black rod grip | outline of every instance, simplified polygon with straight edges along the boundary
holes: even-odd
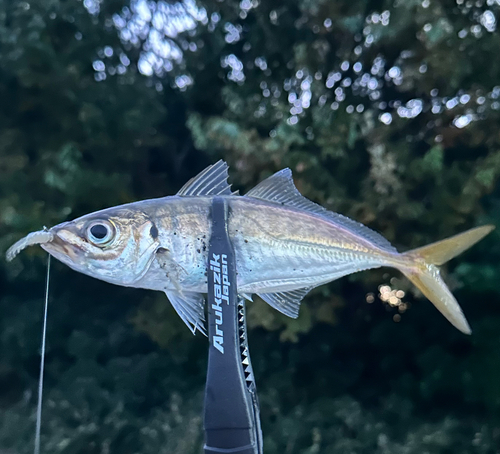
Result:
[[[226,202],[223,197],[215,197],[212,206],[212,233],[210,241],[208,263],[208,320],[209,354],[204,408],[205,454],[225,453],[238,454],[261,454],[260,421],[256,421],[256,396],[249,391],[241,358],[240,344],[238,299],[236,283],[236,266],[234,252],[227,231],[228,209]]]

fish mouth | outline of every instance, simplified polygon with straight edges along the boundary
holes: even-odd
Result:
[[[56,231],[53,239],[49,242],[40,243],[40,246],[47,252],[59,260],[66,264],[75,263],[78,259],[84,252],[83,248],[78,245],[73,243],[69,243],[61,238]]]

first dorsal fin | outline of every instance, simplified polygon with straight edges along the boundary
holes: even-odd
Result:
[[[291,169],[285,168],[264,180],[248,192],[246,196],[257,198],[307,211],[321,216],[328,219],[349,230],[363,237],[374,245],[386,250],[396,252],[395,248],[384,237],[360,223],[341,215],[327,210],[321,206],[307,199],[298,191],[293,182]]]
[[[228,176],[228,164],[221,160],[216,163],[206,168],[196,176],[192,178],[178,191],[177,195],[182,196],[201,196],[230,195],[232,194],[231,187],[227,182]]]

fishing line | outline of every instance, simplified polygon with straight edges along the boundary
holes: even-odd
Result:
[[[41,424],[42,402],[43,387],[44,369],[44,365],[46,345],[47,316],[48,310],[49,286],[51,256],[48,253],[46,278],[45,295],[44,314],[43,318],[42,341],[41,353],[40,368],[38,392],[38,397],[36,417],[36,428],[35,435],[34,454],[40,454],[40,440]]]

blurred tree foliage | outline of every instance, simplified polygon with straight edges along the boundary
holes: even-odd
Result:
[[[484,222],[500,223],[500,133],[499,1],[415,0],[292,1],[144,0],[0,0],[0,248],[2,252],[22,234],[108,206],[173,193],[192,175],[220,157],[229,161],[233,183],[244,191],[273,172],[287,166],[293,170],[297,188],[317,203],[363,222],[404,248],[419,246]],[[259,301],[249,306],[252,354],[261,398],[266,453],[498,453],[500,399],[500,313],[498,279],[500,275],[498,234],[493,234],[450,266],[448,279],[471,322],[474,334],[468,339],[456,331],[404,281],[386,270],[358,274],[315,290],[304,304],[298,321],[284,318]],[[206,341],[189,335],[162,295],[114,287],[77,275],[61,266],[55,271],[49,329],[46,390],[42,441],[48,453],[199,453],[202,441],[200,416],[206,352]],[[0,264],[0,452],[31,452],[44,257],[33,247],[9,265]],[[407,292],[396,307],[380,302],[379,284]]]

